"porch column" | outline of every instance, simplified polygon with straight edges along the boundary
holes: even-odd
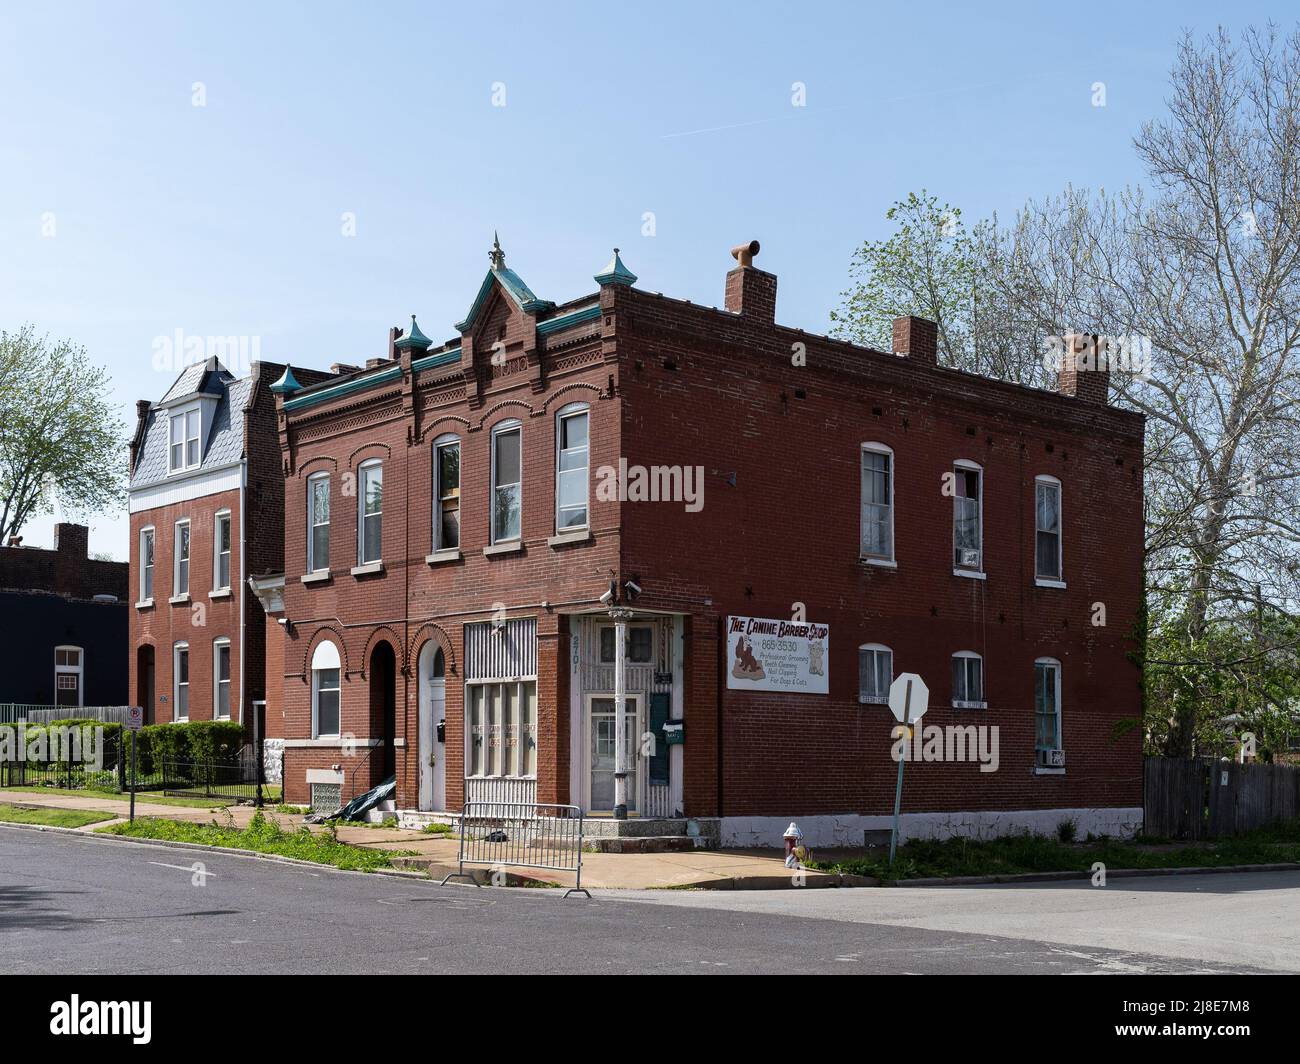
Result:
[[[615,759],[614,786],[614,819],[627,820],[627,748],[625,732],[626,710],[626,689],[625,668],[627,621],[631,616],[631,611],[623,609],[610,610],[610,616],[615,622]]]

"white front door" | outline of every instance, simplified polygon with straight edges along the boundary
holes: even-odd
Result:
[[[614,808],[615,739],[616,733],[614,696],[588,696],[585,751],[588,766],[587,777],[586,811],[592,813],[611,813]],[[639,735],[643,734],[639,718],[640,698],[636,695],[628,695],[626,699],[625,733],[627,768],[627,792],[628,814],[635,814],[641,807],[640,796],[641,784]]]
[[[419,734],[419,810],[445,812],[446,800],[446,785],[445,742],[438,739],[439,728],[444,722],[445,696],[445,670],[442,650],[429,641],[421,650],[418,661]]]

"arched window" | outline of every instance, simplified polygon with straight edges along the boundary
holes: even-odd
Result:
[[[893,668],[892,651],[885,645],[870,643],[859,647],[859,702],[863,704],[883,704],[888,701],[889,689],[893,679]]]
[[[557,534],[585,529],[588,525],[589,439],[589,408],[584,404],[571,404],[558,411],[556,423],[556,515],[555,530]]]
[[[307,573],[312,573],[330,570],[329,548],[330,534],[330,476],[328,472],[318,472],[307,478]]]
[[[952,656],[952,705],[956,708],[987,708],[985,697],[984,679],[981,655],[971,651],[959,651]]]
[[[382,557],[383,464],[378,459],[365,462],[359,467],[358,488],[358,565],[364,565],[381,561]]]
[[[880,443],[863,443],[861,450],[861,506],[860,555],[863,560],[873,564],[892,564],[894,560],[894,457],[892,449]]]
[[[332,737],[340,734],[340,655],[337,647],[331,640],[324,640],[314,649],[311,663],[312,693],[313,737]]]
[[[492,430],[491,505],[491,543],[496,544],[519,540],[521,536],[522,466],[521,436],[522,428],[520,421],[513,420],[501,423]]]

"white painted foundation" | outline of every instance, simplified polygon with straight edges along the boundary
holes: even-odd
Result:
[[[1055,836],[1058,824],[1066,820],[1074,821],[1078,840],[1088,835],[1130,838],[1144,825],[1142,807],[1112,808],[1073,808],[1014,811],[962,811],[901,814],[900,819],[900,843],[912,839],[942,839],[956,837],[987,839],[1024,832]],[[892,816],[869,816],[854,814],[829,814],[825,815],[766,817],[724,817],[721,822],[721,843],[724,848],[781,847],[783,833],[792,820],[801,828],[806,844],[814,848],[862,848],[865,830],[888,831],[892,826]]]

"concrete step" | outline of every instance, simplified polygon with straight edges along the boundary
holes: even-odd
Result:
[[[703,839],[683,835],[666,836],[594,837],[584,839],[585,848],[588,852],[601,853],[659,853],[691,851],[706,846]]]

